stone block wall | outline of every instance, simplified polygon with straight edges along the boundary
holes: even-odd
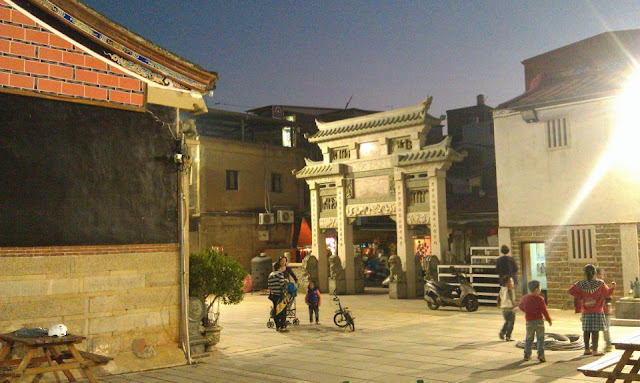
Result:
[[[569,262],[567,228],[562,226],[546,226],[544,227],[526,227],[510,228],[511,234],[511,251],[520,269],[520,278],[522,278],[522,259],[521,255],[522,245],[526,243],[537,242],[545,243],[547,274],[547,294],[549,307],[569,309],[573,308],[573,299],[566,291],[577,281],[584,278],[583,268],[587,263]],[[615,281],[618,285],[613,298],[618,298],[622,296],[625,288],[622,284],[622,266],[620,232],[619,225],[613,224],[595,225],[595,247],[596,259],[594,264],[597,268],[601,268],[606,272],[606,282]],[[518,289],[519,294],[522,289]]]
[[[105,368],[112,372],[122,372],[184,363],[184,357],[179,348],[180,308],[179,253],[177,244],[159,244],[153,245],[92,246],[16,248],[0,248],[0,332],[8,332],[23,327],[48,327],[60,323],[66,324],[70,333],[84,335],[87,339],[80,348],[116,358]],[[133,339],[143,338],[157,350],[157,356],[147,360],[139,359],[131,354]]]

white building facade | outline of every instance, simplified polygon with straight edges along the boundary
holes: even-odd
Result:
[[[527,280],[540,279],[550,306],[569,308],[573,302],[566,292],[572,284],[583,276],[583,267],[590,262],[607,273],[606,282],[615,281],[620,285],[615,295],[620,297],[639,273],[638,262],[640,225],[640,156],[636,145],[640,123],[626,118],[634,109],[620,104],[628,97],[627,87],[632,71],[624,60],[614,56],[607,64],[599,54],[599,60],[576,59],[577,52],[587,49],[596,57],[598,50],[607,47],[614,32],[597,36],[524,61],[525,69],[539,73],[527,73],[527,78],[534,78],[524,94],[499,106],[494,115],[499,221],[499,240],[501,245],[508,245],[520,266],[521,288],[524,294]],[[575,68],[561,68],[555,71],[554,61],[575,61]],[[637,34],[624,36],[638,42]]]

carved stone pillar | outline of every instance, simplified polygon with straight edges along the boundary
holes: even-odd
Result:
[[[347,294],[356,294],[355,281],[354,252],[353,245],[353,227],[348,221],[346,213],[346,195],[347,179],[340,179],[336,184],[337,218],[337,228],[338,236],[337,251],[345,270],[346,290]]]
[[[388,139],[385,137],[381,138],[380,138],[378,142],[380,147],[380,149],[379,153],[384,156],[388,155],[389,153],[388,143]]]
[[[447,218],[446,195],[446,171],[438,169],[429,170],[429,190],[431,245],[432,249],[432,254],[438,256],[442,263],[450,262],[446,259],[448,248],[448,227]]]
[[[418,271],[415,266],[413,248],[413,241],[409,227],[406,222],[406,210],[408,195],[404,183],[404,174],[400,168],[395,168],[394,173],[396,208],[397,253],[402,262],[403,269],[406,275],[406,289],[408,298],[415,298],[417,295]],[[400,299],[402,296],[398,296]]]
[[[323,163],[331,163],[331,155],[330,150],[327,145],[323,147],[321,147],[321,149],[323,157]]]
[[[318,260],[318,286],[322,292],[328,292],[328,258],[326,246],[325,237],[320,227],[320,201],[319,190],[315,182],[309,182],[310,196],[311,219],[312,237],[312,254],[316,256]]]
[[[350,157],[348,158],[353,159],[358,159],[359,157],[358,153],[359,149],[359,144],[355,143],[351,143],[347,146],[349,147]]]
[[[422,146],[421,145],[421,140],[420,133],[416,132],[414,132],[410,135],[410,139],[412,144],[412,150],[420,150]]]

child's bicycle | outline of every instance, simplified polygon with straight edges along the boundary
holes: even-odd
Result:
[[[337,303],[338,307],[334,316],[333,320],[336,325],[341,328],[349,327],[351,331],[355,331],[354,318],[351,313],[348,309],[348,307],[342,307],[339,299],[337,295],[334,290],[333,301]]]

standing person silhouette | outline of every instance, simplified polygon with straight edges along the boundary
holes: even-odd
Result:
[[[519,270],[516,262],[514,258],[509,255],[510,251],[509,247],[506,245],[502,245],[500,252],[503,254],[496,260],[496,271],[499,276],[499,280],[503,281],[507,278],[513,278],[514,284],[518,284],[517,274]]]

